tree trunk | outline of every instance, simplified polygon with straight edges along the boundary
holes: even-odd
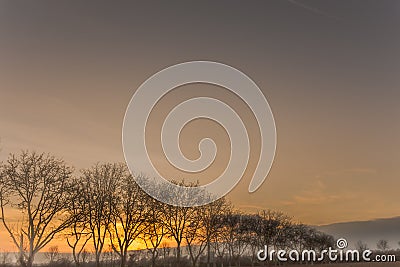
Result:
[[[180,243],[177,243],[177,262],[179,266],[181,255],[181,250]]]
[[[27,265],[23,255],[21,254],[20,253],[18,260],[18,261],[20,264],[20,266],[25,267],[27,267]]]
[[[73,246],[72,251],[73,259],[75,263],[75,266],[78,267],[80,266],[79,260],[76,252],[76,248],[74,247]]]
[[[207,267],[210,267],[211,255],[210,256],[211,252],[211,246],[210,242],[211,243],[208,237],[207,238]]]
[[[34,256],[35,255],[29,255],[29,256],[26,262],[26,267],[32,267],[33,266]]]
[[[121,258],[120,267],[124,267],[126,266],[127,258],[127,254],[128,253],[124,252],[122,253],[121,254]]]
[[[152,267],[155,267],[156,261],[156,251],[153,251],[152,256]]]
[[[100,253],[96,253],[96,258],[95,259],[96,263],[96,267],[100,267]]]
[[[163,266],[166,267],[166,249],[167,248],[163,247]]]
[[[197,258],[195,259],[193,259],[193,267],[196,267],[197,265]]]

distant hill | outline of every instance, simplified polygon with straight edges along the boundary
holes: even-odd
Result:
[[[316,229],[326,233],[332,235],[336,238],[344,238],[348,241],[349,247],[354,248],[356,243],[360,240],[367,244],[370,249],[376,249],[376,244],[378,240],[383,239],[388,240],[391,249],[398,249],[400,246],[398,242],[400,241],[400,217],[393,217],[395,218],[379,219],[367,221],[362,221],[338,223],[320,226],[317,226]]]

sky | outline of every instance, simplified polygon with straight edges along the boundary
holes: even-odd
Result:
[[[185,1],[2,1],[0,5],[0,131],[1,143],[0,160],[6,160],[9,153],[18,153],[24,149],[50,153],[62,158],[77,169],[86,168],[98,162],[124,162],[121,140],[122,125],[125,111],[134,92],[148,77],[168,66],[194,60],[210,60],[230,65],[244,72],[256,82],[268,100],[275,118],[278,139],[275,161],[267,179],[258,191],[249,195],[247,191],[250,178],[245,176],[228,197],[236,207],[246,211],[265,209],[280,210],[303,222],[315,225],[400,216],[398,200],[400,147],[400,86],[400,30],[400,2],[384,0],[368,1],[305,1],[301,0],[277,1],[202,1],[189,3]],[[196,154],[197,141],[206,134],[212,135],[224,145],[223,134],[218,134],[218,127],[204,120],[182,137],[188,154]],[[168,98],[164,108],[183,99],[187,95],[223,93],[212,86],[187,86]],[[215,172],[223,170],[225,149],[220,149],[222,156],[214,167]]]

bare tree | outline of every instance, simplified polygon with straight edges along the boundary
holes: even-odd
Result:
[[[271,246],[275,246],[275,249],[283,241],[285,233],[285,229],[291,224],[291,218],[281,212],[277,211],[267,210],[262,211],[257,214],[262,218],[261,225],[260,233],[261,243],[264,245]]]
[[[230,203],[227,202],[225,198],[221,198],[204,206],[199,209],[201,210],[199,219],[202,223],[203,227],[203,234],[206,242],[207,252],[207,266],[209,267],[211,262],[211,248],[212,242],[216,241],[221,233],[221,231],[223,224],[223,220],[220,219],[230,212],[232,208]]]
[[[85,198],[84,191],[80,186],[79,180],[75,180],[75,181],[69,191],[69,197],[71,200],[67,208],[67,212],[72,220],[71,226],[66,230],[66,240],[68,245],[72,250],[72,255],[76,266],[78,267],[84,262],[83,255],[85,251],[85,247],[91,238],[91,232],[89,227],[88,216],[86,212]]]
[[[306,225],[299,223],[297,223],[292,225],[290,231],[289,230],[287,234],[288,236],[288,240],[290,240],[290,242],[288,245],[290,248],[295,249],[299,251],[303,250],[306,246],[306,239],[308,232],[309,227]]]
[[[186,242],[190,257],[193,267],[195,267],[197,263],[199,258],[204,251],[207,246],[207,239],[205,233],[205,225],[202,219],[202,215],[203,209],[202,207],[194,207],[192,216],[191,221],[183,235]]]
[[[70,225],[71,221],[63,216],[68,200],[66,192],[73,170],[64,163],[64,161],[48,155],[33,153],[23,152],[20,156],[11,155],[3,167],[2,183],[0,191],[0,197],[1,219],[15,246],[19,249],[20,253],[19,261],[21,265],[31,267],[36,254],[42,249],[59,233],[65,229]],[[24,215],[20,225],[13,225],[5,213],[7,205],[17,209]]]
[[[147,203],[149,199],[148,195],[138,186],[125,165],[119,164],[121,165],[116,166],[118,175],[117,185],[116,192],[113,202],[113,207],[111,211],[111,216],[110,225],[108,229],[110,236],[111,245],[114,252],[118,254],[120,258],[120,266],[125,267],[127,262],[128,250],[137,237],[142,234],[145,228],[145,224],[147,215]]]
[[[315,239],[316,239],[314,243],[314,250],[321,252],[328,247],[333,247],[335,242],[333,236],[327,234],[316,230],[313,228],[315,232]]]
[[[367,244],[363,242],[360,240],[356,243],[356,249],[361,253],[366,250],[368,249],[368,248]]]
[[[256,255],[258,250],[264,245],[260,243],[260,239],[259,237],[261,233],[262,219],[258,214],[246,214],[248,215],[242,217],[242,231],[241,231],[245,242],[248,244],[249,248],[251,254],[250,255],[251,265],[253,266],[257,259]]]
[[[178,265],[180,264],[181,256],[181,246],[185,238],[184,237],[185,233],[192,222],[195,208],[191,207],[185,207],[179,206],[165,205],[164,212],[164,226],[167,231],[167,235],[171,238],[176,242],[176,256]],[[171,187],[166,186],[161,189],[166,191],[170,198],[175,198],[175,203],[185,203],[187,199],[195,199],[203,197],[206,197],[200,189],[196,194],[198,195],[182,195],[182,192]],[[194,187],[198,186],[198,182],[196,183],[185,183],[184,181],[178,182],[173,181],[171,182],[181,186],[190,187]],[[187,190],[186,194],[190,193]]]
[[[222,234],[216,238],[212,244],[213,249],[217,258],[218,262],[220,262],[221,266],[223,266],[224,258],[228,250],[228,246],[225,242],[221,241],[223,240],[223,234]]]
[[[377,248],[382,251],[385,251],[389,249],[388,241],[383,239],[381,241],[380,239],[377,243]]]
[[[227,214],[222,218],[223,222],[223,228],[220,242],[224,242],[227,246],[228,258],[228,263],[231,267],[235,259],[239,263],[239,259],[246,249],[248,244],[245,239],[245,235],[243,235],[243,229],[244,231],[242,220],[244,215],[232,210],[231,212]]]
[[[51,246],[47,249],[49,250],[45,253],[45,257],[50,261],[48,262],[52,263],[58,258],[59,254],[59,250],[58,246]]]
[[[164,222],[165,229],[167,229],[168,236],[173,239],[176,243],[176,247],[177,255],[176,253],[178,263],[180,262],[181,254],[181,246],[184,239],[184,233],[189,225],[192,211],[192,208],[187,207],[183,207],[173,206],[167,205],[165,210],[167,215]]]
[[[146,220],[146,224],[143,232],[141,236],[142,239],[145,244],[147,250],[151,253],[152,259],[151,258],[152,267],[155,267],[157,256],[158,258],[158,249],[165,237],[166,231],[163,220],[164,218],[164,204],[154,199],[150,198],[147,203],[148,209]]]
[[[102,253],[107,240],[108,229],[111,223],[116,189],[118,179],[122,178],[123,174],[120,164],[97,164],[93,167],[82,171],[83,174],[80,180],[80,186],[83,191],[85,210],[85,217],[87,221],[90,234],[94,249],[96,266],[99,267]]]

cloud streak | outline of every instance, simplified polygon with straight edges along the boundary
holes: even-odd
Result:
[[[305,9],[316,14],[323,16],[328,17],[337,21],[343,22],[344,20],[342,17],[336,16],[323,11],[319,9],[302,3],[295,0],[287,0],[291,3],[297,6]]]

